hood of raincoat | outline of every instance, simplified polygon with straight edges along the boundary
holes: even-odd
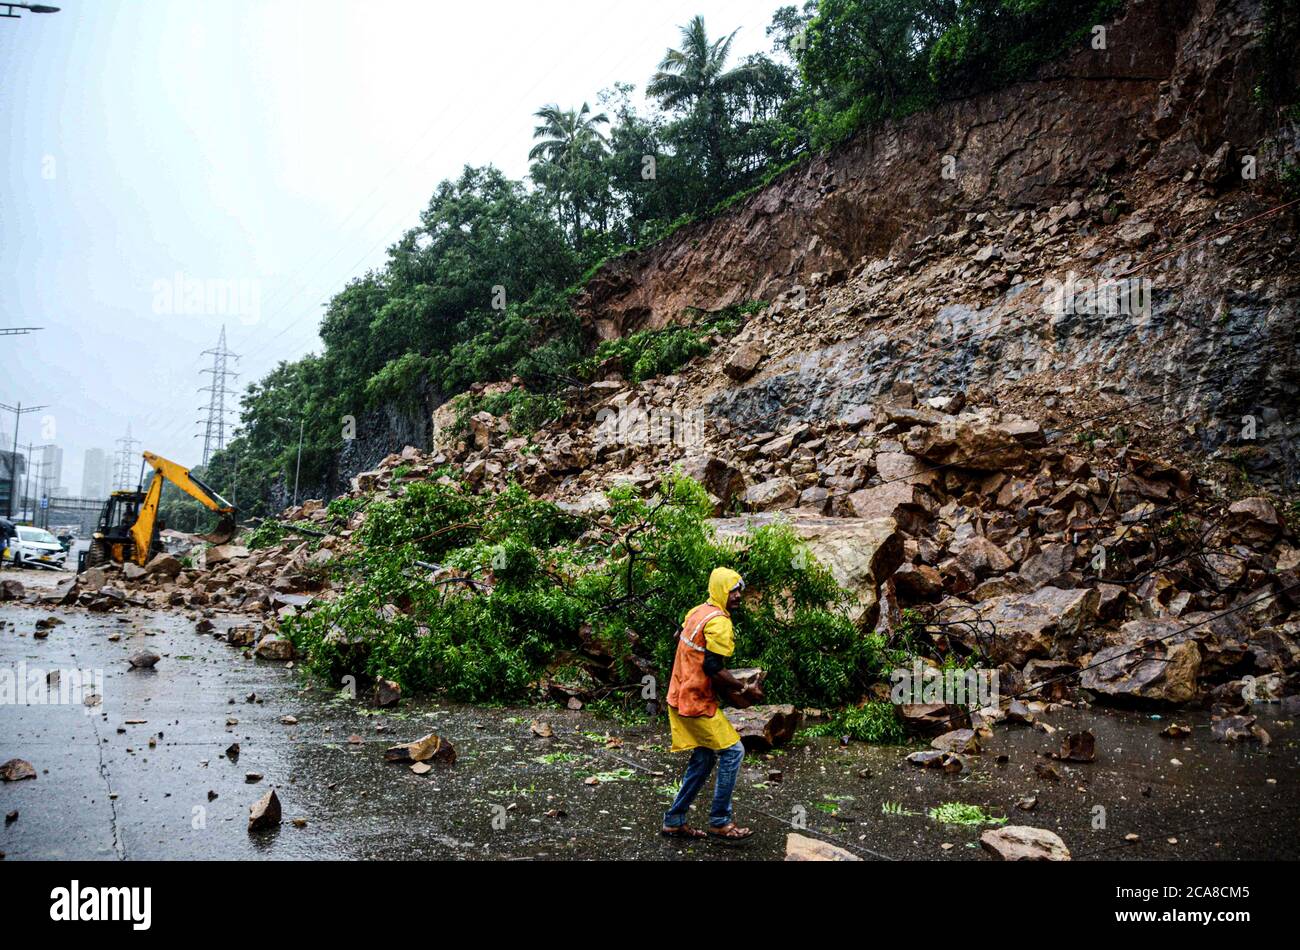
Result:
[[[731,591],[743,583],[741,576],[736,571],[726,568],[716,568],[711,572],[709,580],[709,603],[727,613],[727,600]]]

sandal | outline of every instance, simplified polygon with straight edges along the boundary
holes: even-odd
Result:
[[[750,837],[753,833],[751,829],[738,827],[733,821],[727,825],[718,827],[710,827],[708,834],[712,837],[727,840],[742,840]]]
[[[663,826],[660,833],[666,837],[677,838],[703,839],[707,837],[706,832],[691,828],[687,825],[677,826],[678,827]]]

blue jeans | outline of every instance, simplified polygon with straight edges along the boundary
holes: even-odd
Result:
[[[745,750],[742,742],[738,742],[732,746],[719,752],[701,747],[695,749],[688,763],[680,790],[673,804],[664,817],[664,826],[672,829],[685,825],[688,810],[705,783],[716,762],[719,766],[710,814],[710,825],[716,829],[732,823],[732,796]]]

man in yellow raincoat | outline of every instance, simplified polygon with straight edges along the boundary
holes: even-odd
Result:
[[[732,692],[733,700],[739,705],[749,705],[762,699],[761,687],[745,687],[724,668],[725,660],[734,654],[735,644],[730,611],[737,606],[745,583],[737,572],[719,567],[709,575],[709,600],[687,613],[679,637],[667,699],[673,751],[692,751],[679,793],[664,819],[662,833],[671,837],[741,839],[751,836],[752,830],[735,826],[732,816],[732,795],[745,750],[740,738],[719,707],[715,683]],[[688,810],[717,763],[718,769],[708,833],[688,827],[686,820]]]

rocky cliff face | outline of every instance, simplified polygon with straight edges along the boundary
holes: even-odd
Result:
[[[1106,50],[1084,50],[1031,81],[991,95],[950,103],[863,137],[843,150],[814,159],[728,213],[610,266],[594,280],[582,307],[593,333],[604,338],[681,319],[687,307],[711,312],[755,298],[776,303],[737,340],[767,357],[759,374],[742,385],[707,378],[710,414],[745,431],[772,429],[774,420],[827,421],[876,399],[902,380],[933,390],[1030,403],[1048,412],[1066,403],[1092,410],[1103,393],[1133,404],[1148,423],[1179,429],[1183,449],[1215,450],[1251,425],[1268,435],[1234,451],[1247,467],[1295,483],[1293,394],[1300,380],[1296,326],[1297,280],[1294,207],[1267,214],[1281,203],[1277,170],[1295,154],[1294,132],[1250,100],[1257,77],[1258,4],[1243,0],[1135,1],[1126,16],[1106,29]]]
[[[813,159],[723,216],[695,225],[662,244],[614,262],[591,283],[584,310],[597,334],[606,338],[680,319],[688,307],[711,311],[753,299],[772,300],[821,274],[835,276],[858,268],[865,259],[909,258],[918,239],[950,233],[966,212],[1038,209],[1069,200],[1076,191],[1140,172],[1177,177],[1206,165],[1225,141],[1234,156],[1256,148],[1268,122],[1248,99],[1256,77],[1252,48],[1259,25],[1257,4],[1235,0],[1135,0],[1127,16],[1107,28],[1105,50],[1084,50],[1029,81],[990,95],[955,101],[865,135],[846,148]]]

